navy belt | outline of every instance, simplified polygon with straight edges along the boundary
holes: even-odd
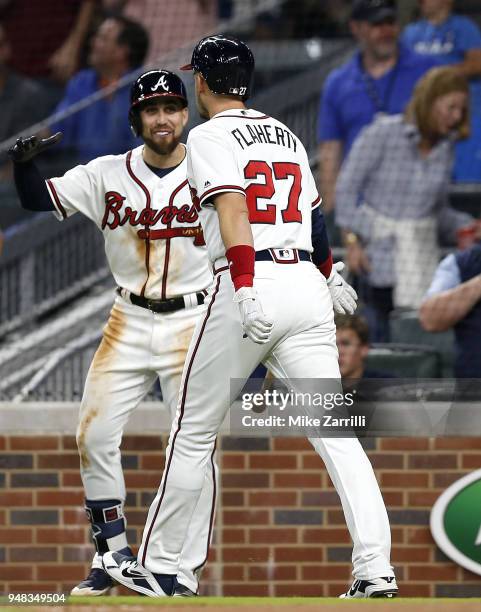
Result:
[[[185,299],[181,296],[163,300],[159,300],[149,299],[129,292],[128,297],[131,303],[138,306],[152,311],[156,313],[170,313],[185,308]],[[199,305],[203,304],[205,298],[203,293],[196,293],[197,303]],[[122,295],[122,290],[119,286],[116,291],[120,295]]]
[[[282,264],[290,264],[297,263],[300,261],[311,261],[311,254],[307,251],[295,249],[286,249],[278,248],[274,249],[267,249],[255,252],[255,261],[271,261]]]

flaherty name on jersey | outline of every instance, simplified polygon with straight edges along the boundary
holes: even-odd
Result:
[[[247,124],[242,127],[232,130],[231,133],[234,137],[239,145],[243,149],[255,144],[259,144],[276,145],[289,148],[296,152],[297,146],[296,139],[290,131],[281,127],[270,124]]]

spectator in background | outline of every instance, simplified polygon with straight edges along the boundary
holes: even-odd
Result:
[[[380,117],[363,131],[355,142],[341,171],[336,188],[336,222],[344,231],[349,269],[361,278],[360,295],[366,305],[366,314],[371,328],[373,341],[384,342],[389,340],[388,316],[394,307],[418,308],[439,260],[438,231],[448,242],[455,243],[456,230],[473,222],[471,216],[454,210],[448,206],[448,189],[452,168],[454,141],[469,134],[469,118],[467,103],[469,91],[467,80],[451,67],[431,69],[418,83],[406,112],[402,115]]]
[[[369,351],[370,346],[369,339],[369,327],[366,320],[362,317],[358,315],[340,314],[335,314],[336,334],[336,339],[339,356],[339,366],[342,379],[350,379],[354,380],[378,378],[388,378],[393,377],[391,373],[366,368],[366,361]]]
[[[470,80],[471,98],[471,138],[457,144],[453,178],[457,182],[481,182],[481,33],[477,25],[468,17],[453,14],[453,0],[418,0],[423,18],[416,22],[407,26],[402,37],[403,42],[418,53],[431,57],[440,64],[450,64]]]
[[[467,250],[448,255],[438,266],[419,312],[420,323],[425,330],[431,332],[441,332],[450,329],[454,329],[456,351],[454,369],[456,378],[481,378],[481,241]],[[479,382],[477,388],[479,394]]]
[[[377,114],[395,114],[403,111],[420,76],[433,66],[432,60],[418,55],[398,44],[399,30],[396,20],[395,3],[391,0],[354,0],[350,25],[353,34],[359,44],[359,49],[354,57],[328,75],[322,93],[318,130],[320,170],[320,179],[325,212],[333,210],[335,184],[341,163],[361,129],[372,121]]]
[[[143,64],[148,48],[148,35],[141,25],[122,16],[106,18],[101,24],[92,40],[89,58],[90,68],[79,72],[68,83],[65,95],[55,111],[64,111],[77,102],[107,86],[115,84],[121,77],[139,67]],[[62,146],[76,149],[77,158],[80,163],[85,163],[97,157],[109,154],[120,154],[138,145],[140,141],[132,135],[126,119],[130,107],[129,90],[129,83],[111,94],[56,123],[51,128],[51,132],[62,131],[63,135]]]
[[[160,2],[156,0],[101,0],[104,10],[113,14],[121,14],[142,24],[149,33],[151,43],[146,63],[158,63],[168,52],[214,32],[218,22],[218,12],[220,8],[218,0],[164,0]]]
[[[97,0],[43,0],[39,1],[25,0],[7,0],[0,9],[0,18],[3,22],[9,39],[12,45],[12,67],[17,71],[32,78],[48,80],[51,87],[53,105],[58,102],[65,84],[78,68],[84,46],[91,24]]]
[[[0,142],[20,132],[25,128],[43,119],[48,115],[50,108],[44,89],[34,81],[19,74],[10,68],[12,52],[4,27],[0,24]],[[0,153],[0,182],[12,181],[12,166],[5,153]]]

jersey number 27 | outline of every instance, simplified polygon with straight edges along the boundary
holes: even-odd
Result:
[[[286,162],[273,162],[272,167],[264,161],[251,160],[244,169],[244,175],[246,179],[256,179],[263,176],[264,181],[251,183],[246,190],[246,199],[249,212],[249,219],[252,224],[275,224],[277,205],[268,203],[262,210],[258,206],[258,198],[272,200],[276,191],[274,181],[292,178],[292,183],[288,198],[287,207],[281,211],[283,223],[302,223],[302,215],[299,209],[299,201],[302,178],[300,166],[296,163]]]

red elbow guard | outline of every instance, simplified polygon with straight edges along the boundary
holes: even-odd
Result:
[[[255,260],[255,251],[253,247],[246,245],[237,245],[230,248],[226,251],[226,257],[229,263],[231,277],[236,291],[245,286],[252,287],[253,285]]]
[[[329,251],[329,255],[327,259],[322,263],[318,266],[319,271],[324,275],[326,279],[328,279],[331,273],[333,264],[332,254],[330,248]]]

